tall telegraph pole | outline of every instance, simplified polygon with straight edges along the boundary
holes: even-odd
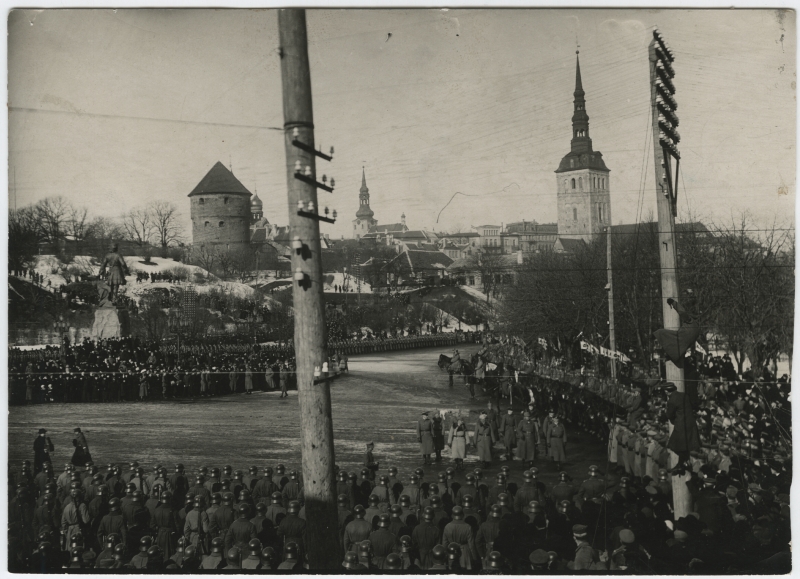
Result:
[[[307,528],[306,543],[310,570],[338,569],[341,565],[337,529],[338,523],[335,496],[333,433],[329,382],[315,379],[315,374],[327,358],[319,220],[327,220],[318,215],[317,188],[332,190],[316,182],[315,157],[331,158],[314,150],[312,101],[305,14],[304,9],[283,9],[278,11],[284,119],[286,162],[290,228],[293,241],[292,266],[294,272],[293,303],[295,318],[294,342],[297,365],[297,378],[301,425],[301,448]]]
[[[616,367],[616,361],[615,357],[616,353],[614,303],[612,260],[611,229],[611,225],[606,229],[607,245],[607,286],[608,298],[609,320],[609,346],[612,353],[610,360],[611,378],[615,380],[617,376]]]
[[[667,302],[667,298],[680,299],[677,276],[677,251],[675,233],[675,218],[677,211],[677,191],[674,185],[677,181],[680,157],[677,147],[681,137],[678,132],[677,102],[674,97],[675,89],[672,79],[675,74],[672,65],[675,57],[656,28],[648,48],[650,67],[651,105],[653,130],[659,240],[659,251],[661,270],[661,293],[664,328],[670,330],[678,330],[680,326],[680,316]],[[691,498],[686,484],[688,476],[672,476],[674,512],[675,520],[691,513]],[[675,384],[679,392],[685,392],[684,371],[670,360],[666,360],[666,380]],[[678,456],[670,451],[672,467],[677,466]],[[674,179],[672,169],[673,160],[675,164]]]

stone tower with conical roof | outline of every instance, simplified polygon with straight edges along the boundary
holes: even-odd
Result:
[[[370,227],[376,226],[378,222],[374,218],[374,213],[371,209],[369,203],[369,190],[366,184],[365,172],[362,166],[362,183],[359,194],[359,209],[357,210],[356,217],[353,221],[353,239],[359,239],[364,235],[369,232]]]
[[[195,246],[212,245],[223,245],[230,249],[247,246],[250,240],[251,206],[250,201],[251,193],[221,162],[217,162],[189,195],[192,226],[192,241]]]
[[[572,135],[570,152],[563,157],[557,170],[558,235],[560,238],[579,239],[589,242],[611,224],[609,170],[606,166],[600,152],[593,150],[592,141],[589,135],[589,117],[586,111],[585,93],[583,89],[578,55],[576,59],[576,82],[574,94],[574,110],[572,118]]]

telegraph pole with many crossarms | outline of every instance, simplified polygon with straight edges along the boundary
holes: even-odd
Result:
[[[675,57],[658,30],[654,30],[648,49],[650,65],[651,107],[652,114],[657,203],[659,251],[661,270],[661,294],[664,329],[677,331],[680,326],[680,316],[667,302],[669,298],[680,300],[677,276],[677,252],[675,230],[675,219],[677,211],[677,190],[676,186],[679,168],[680,156],[677,146],[680,140],[678,130],[677,103],[674,97],[675,89],[672,79],[675,74],[672,65]],[[686,484],[689,475],[672,476],[674,516],[676,520],[684,516],[688,516],[692,509],[690,493]],[[666,359],[666,380],[675,384],[678,392],[685,392],[684,369]],[[677,465],[678,456],[670,451],[672,468]],[[674,161],[675,172],[673,177],[672,165]]]

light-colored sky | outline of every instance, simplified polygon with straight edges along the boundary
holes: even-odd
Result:
[[[649,108],[648,43],[657,24],[674,51],[683,158],[679,210],[720,221],[748,209],[760,220],[791,220],[794,214],[796,160],[796,13],[765,10],[407,10],[324,10],[307,12],[317,145],[337,147],[333,164],[319,163],[318,170],[336,178],[336,193],[319,195],[341,214],[338,224],[322,228],[336,236],[349,233],[357,207],[362,165],[366,166],[371,205],[380,223],[396,222],[404,211],[410,226],[441,229],[520,220],[556,221],[555,168],[569,150],[576,40],[580,43],[582,75],[593,142],[611,170],[612,222],[634,222],[643,186],[643,214],[656,211],[651,149],[645,157]],[[282,225],[288,221],[282,133],[282,112],[276,12],[272,10],[24,10],[9,16],[9,204],[22,206],[51,195],[63,195],[96,215],[113,216],[160,198],[178,204],[188,224],[188,194],[217,160],[233,165],[235,175],[264,201],[266,217]],[[435,220],[456,191],[472,196],[458,198]]]

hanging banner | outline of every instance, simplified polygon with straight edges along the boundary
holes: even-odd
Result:
[[[593,345],[584,341],[580,341],[581,349],[595,355],[600,355],[627,363],[632,362],[625,354],[620,352],[611,350],[601,346],[599,349]]]
[[[709,355],[708,354],[706,350],[704,350],[702,346],[697,342],[695,342],[695,349],[696,351],[701,353],[705,356]]]

